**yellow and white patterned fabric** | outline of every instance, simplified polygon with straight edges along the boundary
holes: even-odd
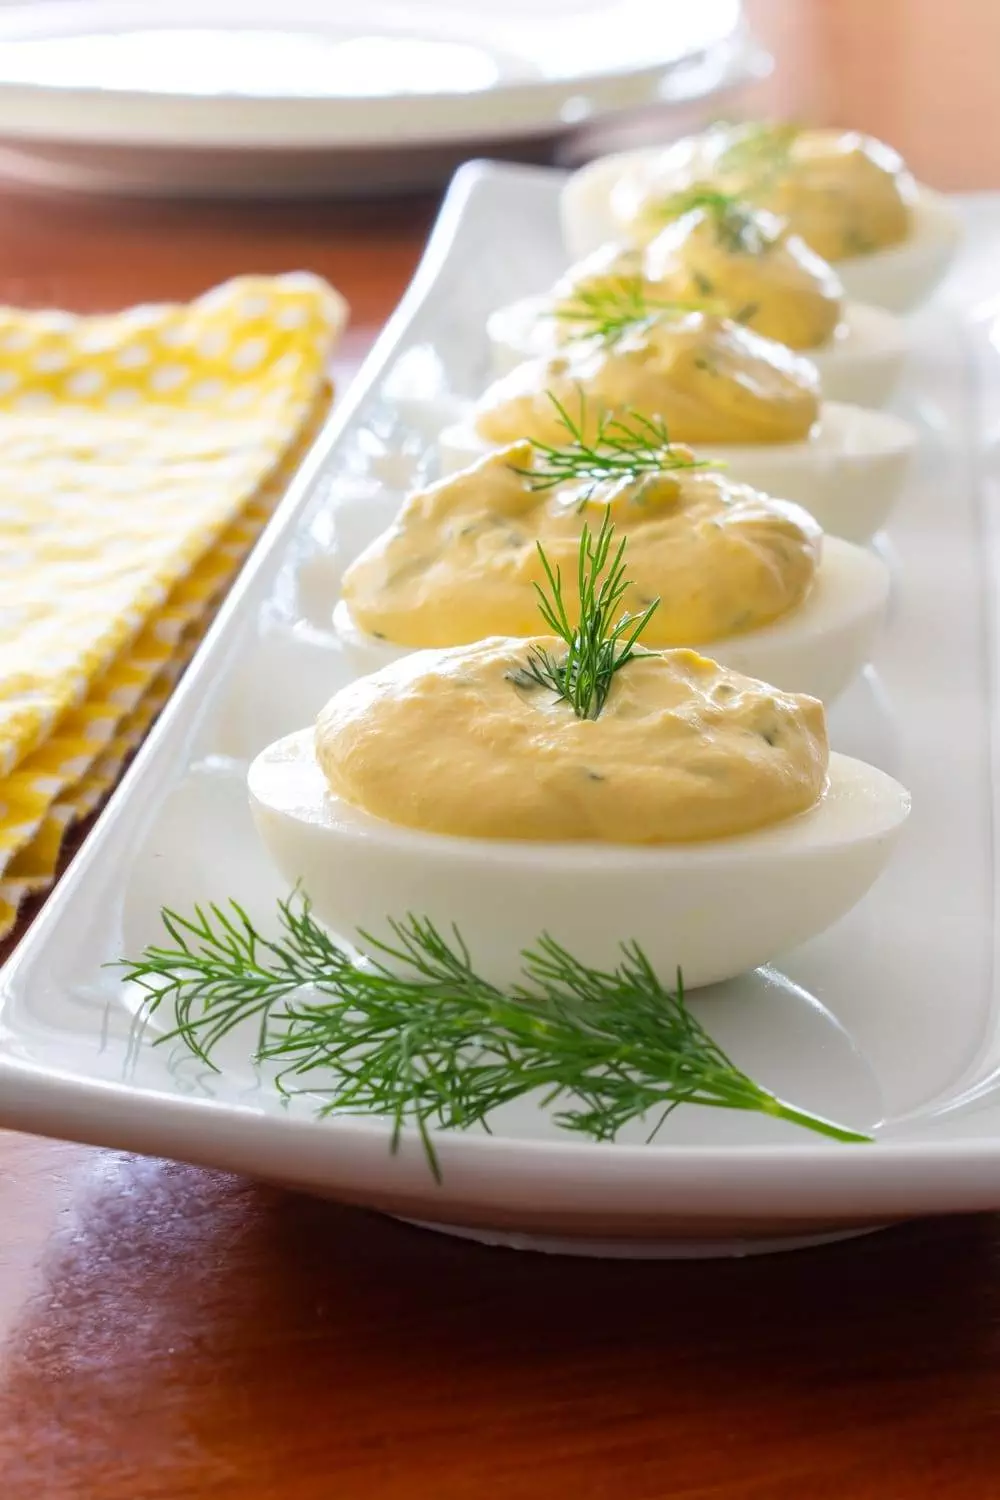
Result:
[[[51,884],[65,830],[96,807],[167,698],[223,593],[249,551],[329,407],[328,359],[347,314],[342,298],[318,277],[298,273],[274,278],[243,278],[227,283],[187,306],[146,306],[104,318],[0,308],[0,937],[11,929],[23,897]]]

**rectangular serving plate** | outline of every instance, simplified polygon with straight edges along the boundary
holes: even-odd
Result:
[[[874,667],[831,714],[833,744],[896,773],[914,792],[912,825],[892,868],[862,905],[832,931],[762,974],[694,1000],[700,1015],[746,1070],[800,1105],[878,1129],[873,1146],[835,1146],[772,1121],[692,1108],[674,1114],[654,1145],[636,1133],[610,1146],[568,1138],[530,1104],[503,1112],[492,1135],[450,1133],[439,1140],[443,1185],[434,1183],[419,1144],[409,1136],[392,1155],[385,1121],[336,1117],[319,1122],[310,1096],[286,1102],[248,1063],[248,1037],[231,1038],[216,1075],[147,1037],[133,1054],[131,1003],[109,963],[160,935],[158,908],[234,896],[264,919],[283,889],[252,832],[243,783],[248,758],[278,735],[309,722],[347,672],[328,624],[343,565],[391,519],[408,484],[433,472],[433,436],[455,393],[474,395],[490,376],[483,322],[493,307],[549,284],[564,267],[557,218],[559,172],[472,163],[456,177],[415,280],[276,515],[163,716],[84,847],[0,978],[0,1125],[226,1168],[493,1239],[652,1254],[690,1245],[742,1249],[924,1213],[1000,1208],[1000,1055],[995,976],[996,459],[1000,386],[1000,306],[989,302],[1000,235],[1000,198],[963,201],[969,245],[940,299],[912,322],[913,354],[897,408],[921,426],[920,460],[884,547],[895,573],[891,619]]]

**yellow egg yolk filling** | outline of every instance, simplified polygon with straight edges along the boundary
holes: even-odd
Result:
[[[726,319],[698,312],[668,317],[609,342],[589,340],[567,344],[559,357],[528,360],[489,387],[475,407],[474,426],[481,438],[498,445],[529,437],[557,446],[566,436],[553,397],[579,420],[586,438],[595,438],[602,416],[627,409],[663,420],[673,441],[685,443],[753,444],[801,441],[808,437],[819,416],[819,378],[811,361]]]
[[[595,533],[608,512],[620,538],[627,538],[630,583],[622,608],[638,614],[656,597],[661,601],[642,639],[646,646],[702,645],[759,628],[797,608],[809,594],[818,564],[822,537],[817,523],[799,507],[773,499],[710,470],[678,469],[628,483],[572,484],[545,490],[534,488],[533,449],[525,441],[489,455],[474,466],[408,497],[393,525],[370,545],[346,571],[341,589],[355,624],[369,634],[406,647],[437,647],[470,643],[493,635],[532,636],[540,625],[534,585],[546,583],[537,544],[561,574],[571,624],[579,621],[578,550],[584,525]]]
[[[842,321],[844,309],[843,289],[836,273],[775,215],[736,203],[717,210],[696,208],[666,226],[648,246],[645,255],[646,276],[679,300],[710,299],[720,304],[727,315],[754,331],[797,350],[810,350],[830,342]]]
[[[623,223],[629,236],[646,241],[655,230],[657,203],[677,191],[700,182],[749,201],[778,215],[817,254],[832,263],[902,243],[912,234],[916,186],[899,155],[884,143],[856,131],[806,130],[784,125],[750,125],[718,128],[669,147],[646,186],[628,194]]]
[[[654,203],[656,237],[645,247],[606,246],[571,269],[554,287],[548,307],[541,314],[550,327],[554,344],[588,336],[600,329],[600,315],[620,316],[630,308],[655,310],[671,303],[692,304],[723,314],[758,333],[798,350],[812,350],[831,342],[844,316],[844,291],[836,273],[775,215],[740,201],[722,198],[713,205],[696,205],[667,221]]]
[[[492,839],[653,845],[737,836],[785,820],[813,806],[823,793],[829,763],[824,710],[816,699],[779,692],[685,649],[637,657],[617,672],[599,718],[581,719],[547,687],[524,681],[523,670],[531,644],[558,652],[562,642],[547,638],[529,642],[496,637],[473,646],[412,655],[342,689],[319,715],[315,735],[316,755],[332,794],[387,823],[447,835]]]

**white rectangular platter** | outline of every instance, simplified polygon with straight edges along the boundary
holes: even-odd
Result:
[[[989,306],[1000,239],[1000,202],[982,198],[963,204],[970,244],[939,300],[912,323],[913,351],[897,407],[922,429],[918,465],[885,545],[895,570],[891,619],[873,668],[832,712],[832,743],[895,774],[913,790],[914,813],[898,858],[864,903],[828,934],[761,973],[695,998],[697,1014],[746,1071],[796,1104],[875,1131],[873,1146],[831,1144],[771,1120],[689,1107],[674,1114],[652,1146],[638,1132],[610,1145],[568,1137],[529,1102],[495,1119],[493,1134],[448,1134],[438,1144],[443,1180],[436,1184],[416,1139],[391,1154],[386,1121],[317,1117],[314,1098],[287,1101],[248,1064],[248,1038],[232,1037],[216,1076],[148,1035],[129,1061],[132,1010],[110,962],[160,936],[159,909],[235,897],[263,921],[283,891],[253,832],[243,784],[248,759],[277,735],[309,723],[348,670],[328,625],[343,565],[391,519],[407,485],[433,472],[432,437],[445,390],[474,395],[489,378],[484,319],[494,307],[547,285],[564,267],[556,213],[560,174],[544,170],[472,164],[456,179],[418,276],[234,590],[168,709],[80,855],[0,979],[0,1125],[227,1168],[499,1242],[611,1254],[741,1253],[927,1213],[1000,1208],[1000,1041],[996,997],[995,799],[997,434],[1000,430],[1000,304]]]

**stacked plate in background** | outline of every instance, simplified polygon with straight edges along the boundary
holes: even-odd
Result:
[[[50,0],[0,8],[0,174],[47,188],[155,195],[297,195],[396,192],[441,183],[465,157],[484,154],[543,161],[580,128],[650,108],[661,131],[672,107],[713,99],[767,70],[768,60],[747,32],[739,0],[704,0],[696,7],[664,4],[662,0],[452,0],[345,0],[334,7],[319,0],[203,0]]]

